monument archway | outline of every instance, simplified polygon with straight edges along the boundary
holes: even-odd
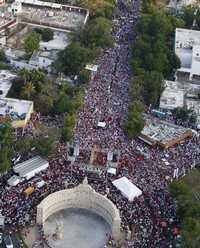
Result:
[[[85,209],[90,211],[100,216],[110,225],[113,237],[117,240],[120,239],[120,230],[121,220],[120,216],[119,211],[113,203],[106,197],[98,193],[89,185],[88,186],[87,180],[84,180],[84,183],[74,188],[62,190],[51,194],[44,199],[37,207],[37,224],[43,225],[47,218],[58,211],[63,210],[69,208],[74,208]]]

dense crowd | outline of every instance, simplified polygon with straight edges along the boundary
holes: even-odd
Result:
[[[178,169],[176,177],[180,177],[197,164],[200,151],[200,140],[197,134],[184,143],[165,150],[148,146],[138,140],[128,140],[121,128],[122,122],[126,118],[129,101],[129,85],[132,72],[129,63],[132,46],[136,37],[134,31],[141,4],[139,0],[133,2],[132,9],[127,9],[122,0],[118,1],[119,11],[119,17],[113,21],[113,36],[115,40],[115,46],[105,51],[102,57],[97,60],[98,72],[90,84],[85,99],[85,107],[81,114],[75,130],[75,142],[79,142],[80,150],[85,150],[89,160],[89,150],[96,146],[103,148],[115,149],[120,151],[120,159],[116,176],[108,176],[105,171],[98,175],[87,172],[76,162],[72,166],[67,160],[67,148],[65,144],[59,143],[57,155],[49,161],[50,165],[48,169],[42,172],[29,181],[21,183],[15,187],[5,187],[8,175],[1,178],[1,185],[0,206],[1,212],[6,218],[6,228],[10,231],[16,231],[28,225],[35,224],[36,212],[36,206],[49,194],[67,187],[73,187],[79,184],[87,174],[90,185],[98,192],[106,196],[115,203],[120,212],[122,219],[122,229],[126,235],[122,247],[149,248],[164,248],[174,247],[174,241],[180,237],[179,230],[179,222],[176,216],[176,206],[168,191],[168,185],[174,178],[174,171]],[[125,175],[143,191],[143,195],[130,202],[121,195],[112,184],[112,180]],[[36,190],[30,197],[25,196],[24,191],[28,186],[34,186]],[[41,236],[34,247],[42,247],[42,241],[48,241],[40,228]],[[106,128],[97,129],[97,124],[100,120],[106,122]],[[37,188],[36,183],[41,180],[45,180],[45,187]],[[40,116],[35,116],[34,122],[42,120]],[[115,245],[111,236],[108,243]]]

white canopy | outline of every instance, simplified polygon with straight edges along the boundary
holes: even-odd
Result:
[[[85,68],[86,69],[91,71],[96,72],[98,68],[98,66],[93,64],[87,64]]]
[[[116,168],[111,167],[107,169],[107,171],[109,174],[116,175]]]
[[[137,197],[141,195],[142,195],[142,191],[136,186],[125,177],[124,177],[117,179],[112,182],[113,184],[122,194],[123,195],[130,201],[133,201],[135,197]]]
[[[100,122],[99,120],[98,125],[98,127],[105,128],[106,126],[106,122]]]
[[[7,183],[11,186],[15,186],[19,184],[21,180],[20,177],[19,177],[15,175],[12,176],[12,177],[8,179]]]

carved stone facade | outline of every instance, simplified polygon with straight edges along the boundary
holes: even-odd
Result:
[[[51,194],[42,201],[37,207],[37,223],[43,225],[46,219],[54,213],[61,210],[69,208],[79,208],[86,209],[93,212],[102,217],[109,223],[112,229],[112,235],[117,241],[120,237],[120,228],[121,220],[120,216],[119,211],[113,203],[106,197],[98,193],[93,189],[86,183],[84,183],[72,189],[62,190]]]

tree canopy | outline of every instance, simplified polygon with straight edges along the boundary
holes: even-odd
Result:
[[[11,156],[13,152],[12,146],[14,139],[14,135],[12,127],[11,128],[10,124],[2,124],[0,128],[0,173],[6,172],[6,171],[10,169],[11,165]]]
[[[98,18],[91,20],[85,27],[82,31],[80,37],[81,35],[80,39],[82,43],[84,46],[94,48],[92,47],[101,48],[109,47],[113,45],[113,39],[111,33],[111,22],[107,19],[102,17],[98,17]]]
[[[92,56],[91,51],[91,50],[87,48],[82,46],[80,43],[76,42],[75,42],[73,43],[72,43],[64,49],[64,50],[60,52],[58,60],[56,62],[55,66],[57,67],[58,71],[62,71],[67,75],[69,76],[74,75],[78,75],[78,74],[85,65],[90,61]]]
[[[181,233],[183,237],[181,247],[198,248],[200,243],[200,214],[199,216],[200,210],[200,203],[198,197],[197,197],[200,191],[200,174],[199,169],[194,169],[193,171],[180,180],[172,183],[170,186],[170,190],[172,194],[175,198],[177,202],[178,212],[181,222]]]
[[[29,34],[24,41],[24,48],[27,54],[32,54],[34,51],[39,49],[40,38],[41,38],[40,34],[36,33],[37,32],[33,32]]]
[[[132,138],[130,139],[137,137],[143,129],[144,127],[144,120],[142,114],[144,110],[143,104],[141,102],[137,101],[133,102],[132,103],[129,107],[128,118],[126,122],[125,122],[123,127],[125,131],[129,138]]]
[[[80,0],[79,3],[82,7],[89,9],[90,13],[90,14],[92,18],[100,16],[105,17],[109,19],[111,19],[115,13],[116,8],[115,7],[115,1],[113,0]]]
[[[53,30],[49,28],[45,28],[41,29],[39,28],[35,28],[35,32],[41,35],[41,37],[42,41],[47,42],[53,39],[54,35],[54,34]]]

